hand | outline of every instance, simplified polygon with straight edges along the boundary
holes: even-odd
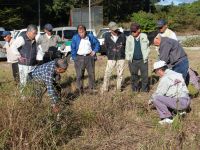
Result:
[[[27,58],[21,57],[17,59],[20,61],[18,62],[24,63],[26,59]]]
[[[148,105],[152,105],[153,103],[152,99],[149,99],[148,104]]]
[[[55,104],[52,105],[52,110],[54,113],[58,113],[60,111],[59,107]]]
[[[96,55],[95,54],[95,51],[93,51],[89,54],[92,56]]]

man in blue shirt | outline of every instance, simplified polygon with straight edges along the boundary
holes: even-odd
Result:
[[[83,90],[83,82],[85,69],[87,70],[89,79],[89,88],[91,92],[94,90],[95,78],[95,56],[96,52],[98,52],[100,48],[100,46],[99,42],[96,37],[95,37],[91,34],[86,34],[86,28],[84,25],[80,25],[77,27],[78,33],[79,34],[74,35],[72,39],[71,48],[72,59],[74,60],[75,67],[77,78],[77,88],[81,94]]]
[[[57,59],[53,61],[52,61],[36,67],[30,74],[33,79],[37,81],[41,81],[44,82],[47,88],[48,95],[50,96],[53,109],[54,112],[57,112],[58,110],[57,103],[60,98],[59,96],[59,92],[56,88],[57,84],[57,79],[60,79],[60,74],[65,72],[68,66],[68,64],[66,60],[62,59]]]

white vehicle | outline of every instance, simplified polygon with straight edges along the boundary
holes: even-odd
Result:
[[[14,30],[14,39],[15,39],[20,36],[26,33],[27,29],[26,28],[24,29],[18,30]],[[40,35],[44,34],[44,32],[39,32],[36,36],[36,42],[37,40],[38,39]]]
[[[97,37],[96,30],[94,29],[86,29],[87,34],[91,34],[96,37]]]
[[[59,49],[62,54],[63,52],[65,56],[67,56],[71,57],[71,42],[72,38],[77,32],[77,28],[75,27],[57,27],[53,29],[54,34],[57,35],[58,35],[62,38],[63,42],[59,43],[58,46],[58,51]],[[65,49],[63,50],[60,48],[62,44],[65,44]]]
[[[100,48],[99,53],[104,54],[106,53],[106,50],[104,44],[105,36],[109,31],[110,33],[109,28],[103,28],[101,29],[100,30],[97,36],[98,40],[100,44]]]
[[[4,31],[6,30],[2,27],[0,27],[0,45],[4,46],[5,42],[5,41],[1,35],[2,35],[3,31]],[[0,48],[0,59],[6,59],[6,53],[2,52]]]

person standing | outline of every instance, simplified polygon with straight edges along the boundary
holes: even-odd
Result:
[[[62,41],[60,37],[57,35],[53,35],[53,26],[51,24],[47,23],[46,25],[45,23],[44,30],[45,34],[40,36],[38,40],[37,41],[37,42],[39,46],[42,50],[44,54],[43,63],[49,62],[50,61],[58,57],[58,55],[57,57],[59,50],[58,52],[58,48],[57,45],[59,44],[57,43]]]
[[[157,26],[159,30],[160,33],[159,33],[162,37],[166,37],[176,40],[178,40],[176,35],[173,31],[168,28],[167,21],[163,19],[161,19],[157,21]]]
[[[5,52],[6,52],[7,56],[7,62],[12,64],[12,72],[15,82],[18,83],[19,81],[19,73],[18,64],[18,60],[13,53],[12,48],[11,50],[11,46],[14,41],[14,40],[11,35],[11,32],[9,31],[4,31],[1,36],[3,37],[6,42],[4,46],[2,47]]]
[[[158,34],[154,40],[154,45],[159,47],[159,59],[164,61],[167,63],[168,67],[177,72],[182,74],[185,81],[186,81],[187,75],[188,73],[189,63],[187,55],[182,47],[179,42],[173,39],[167,37],[163,37],[159,35]]]
[[[18,59],[19,74],[20,80],[20,85],[23,91],[23,87],[26,85],[28,78],[28,73],[36,66],[37,62],[36,58],[37,54],[37,45],[35,39],[38,29],[37,31],[37,26],[30,24],[32,25],[28,25],[26,34],[23,35],[18,37],[13,43],[11,46],[11,48]]]
[[[161,124],[171,124],[173,121],[173,117],[171,111],[168,109],[170,108],[177,111],[187,109],[190,105],[190,101],[189,92],[185,83],[182,75],[181,74],[176,72],[169,69],[168,69],[167,65],[165,61],[160,60],[160,61],[155,62],[153,67],[155,72],[160,78],[157,89],[156,90],[151,97],[149,101],[149,104],[153,104],[156,108],[159,114],[161,121],[158,122]]]
[[[126,37],[124,33],[120,32],[116,23],[114,22],[110,22],[108,25],[110,32],[107,33],[105,37],[105,46],[107,54],[107,58],[108,58],[107,62],[107,66],[105,72],[104,79],[102,87],[102,93],[106,91],[108,91],[109,85],[109,80],[114,67],[116,67],[117,71],[117,90],[120,91],[121,91],[122,82],[123,78],[123,74],[125,63],[125,51]]]
[[[135,91],[149,92],[148,81],[148,57],[150,49],[149,48],[149,41],[146,34],[145,33],[141,33],[140,25],[136,23],[132,23],[130,27],[131,35],[128,36],[126,42],[126,46],[125,50],[126,60],[128,60],[130,73],[131,73],[131,80],[132,90]],[[140,70],[141,78],[141,89],[140,91],[139,82],[139,72]]]
[[[75,67],[77,79],[76,80],[77,84],[77,88],[80,93],[84,92],[83,91],[83,82],[85,69],[87,70],[89,79],[89,88],[92,93],[94,91],[95,81],[95,62],[96,52],[98,52],[100,48],[100,46],[99,42],[96,37],[95,37],[91,34],[87,34],[86,31],[86,27],[83,25],[78,25],[77,29],[78,33],[79,34],[74,35],[72,39],[71,48],[72,59],[74,60]]]

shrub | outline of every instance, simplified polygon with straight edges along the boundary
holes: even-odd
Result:
[[[200,45],[200,37],[195,37],[193,38],[189,38],[184,41],[183,41],[182,45],[186,47],[199,47]]]
[[[151,13],[147,13],[143,11],[141,11],[137,13],[133,13],[131,19],[131,21],[136,22],[141,25],[141,27],[144,33],[145,32],[150,32],[155,30],[156,28],[156,20],[155,16]]]

